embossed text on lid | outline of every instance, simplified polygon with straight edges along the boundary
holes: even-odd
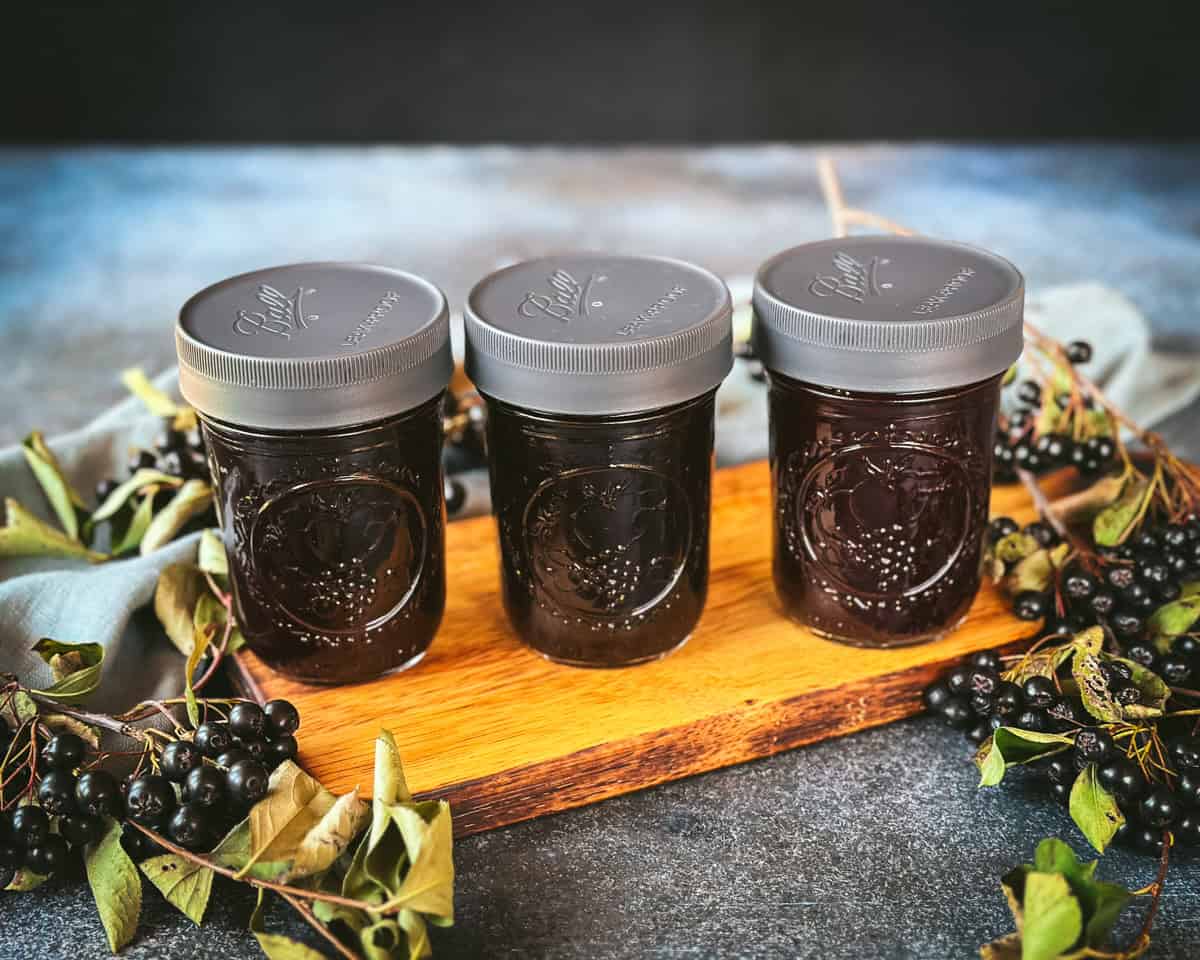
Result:
[[[432,283],[402,271],[367,264],[311,263],[270,268],[230,278],[198,293],[184,305],[175,331],[182,393],[203,414],[235,424],[273,429],[315,429],[345,426],[389,416],[423,403],[445,388],[452,370],[447,309],[444,296]]]
[[[479,283],[470,295],[464,315],[467,347],[467,371],[481,391],[512,403],[560,413],[584,415],[643,411],[690,399],[716,387],[732,367],[730,297],[723,283],[711,273],[688,263],[666,258],[576,254],[528,261],[494,273]]]
[[[822,385],[870,391],[899,392],[962,385],[997,374],[1015,362],[1022,348],[1023,279],[1013,264],[993,254],[965,245],[919,237],[857,236],[806,244],[777,254],[759,269],[754,292],[754,343],[769,369]]]

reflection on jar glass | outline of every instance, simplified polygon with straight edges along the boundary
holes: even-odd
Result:
[[[182,393],[199,411],[207,442],[223,537],[228,554],[235,615],[250,648],[269,666],[293,678],[316,683],[351,682],[410,667],[422,658],[437,630],[445,604],[444,510],[441,456],[443,399],[451,368],[445,301],[435,286],[399,271],[349,264],[299,264],[236,277],[201,292],[184,306],[177,331]]]
[[[657,659],[684,643],[700,618],[707,588],[715,388],[732,365],[729,295],[718,279],[696,267],[671,260],[590,255],[532,261],[493,275],[474,288],[467,312],[467,369],[488,404],[487,440],[493,505],[499,533],[504,607],[521,640],[551,660],[578,666],[621,666]]]
[[[988,514],[992,447],[1002,374],[1020,356],[1023,283],[1008,261],[968,247],[915,238],[857,237],[808,245],[781,254],[764,265],[756,283],[754,338],[768,372],[774,523],[773,577],[784,611],[822,636],[861,646],[885,647],[933,640],[960,624],[979,588],[982,545]]]

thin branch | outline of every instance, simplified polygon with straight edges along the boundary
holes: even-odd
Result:
[[[1163,848],[1156,878],[1151,887],[1152,899],[1140,932],[1137,938],[1123,957],[1132,959],[1144,953],[1150,946],[1150,932],[1156,917],[1165,883],[1169,861],[1170,850],[1173,842],[1172,836],[1168,830],[1163,831]]]
[[[349,960],[361,960],[358,956],[347,948],[315,915],[302,901],[288,894],[282,893],[279,895],[292,906],[311,927],[315,930],[336,949],[339,954]]]
[[[36,702],[52,708],[56,712],[73,718],[91,726],[100,727],[134,740],[148,742],[148,731],[137,728],[131,722],[124,722],[106,714],[76,709],[53,699],[28,690],[28,695]]]
[[[890,233],[906,236],[913,236],[917,232],[896,222],[871,212],[854,208],[844,208],[841,212],[842,223],[876,227]]]
[[[306,900],[319,900],[355,909],[381,912],[378,906],[338,895],[310,889],[301,888],[245,876],[239,876],[236,871],[221,866],[212,861],[175,844],[159,834],[134,821],[127,821],[166,850],[190,862],[207,868],[220,875],[232,880],[285,895],[290,895]]]
[[[832,235],[836,237],[845,236],[847,231],[843,216],[846,207],[837,172],[832,158],[827,155],[823,155],[817,158],[817,172],[826,207],[830,215]]]

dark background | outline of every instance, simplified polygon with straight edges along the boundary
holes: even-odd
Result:
[[[0,23],[6,41],[0,63],[0,138],[8,142],[472,142],[559,143],[905,139],[1190,138],[1200,134],[1193,3],[860,2],[622,3],[362,3],[349,0],[279,4],[179,2],[27,3],[9,7]]]

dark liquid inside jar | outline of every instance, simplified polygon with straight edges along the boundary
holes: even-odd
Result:
[[[579,417],[541,413],[488,398],[488,437],[492,499],[499,529],[503,596],[508,616],[523,641],[551,660],[578,666],[621,666],[657,659],[684,643],[699,619],[707,593],[709,528],[714,420],[714,391],[691,401],[638,415]]]
[[[918,394],[861,393],[820,387],[770,372],[771,463],[775,519],[774,580],[786,612],[822,636],[861,646],[884,647],[921,642],[942,636],[962,621],[980,585],[981,549],[988,516],[993,438],[1000,390],[1000,377],[958,388]]]
[[[442,466],[442,394],[418,407],[388,419],[349,429],[295,433],[254,432],[203,418],[229,564],[236,617],[250,648],[272,668],[301,681],[329,684],[363,680],[413,665],[424,655],[440,623],[445,603],[444,510]]]

